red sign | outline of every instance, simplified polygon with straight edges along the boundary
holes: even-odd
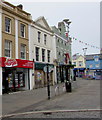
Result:
[[[0,59],[0,67],[9,67],[22,68],[33,68],[34,66],[34,62],[33,61],[25,60],[17,59],[13,59],[2,57]]]
[[[67,64],[69,59],[70,59],[69,53],[65,53],[65,63]]]

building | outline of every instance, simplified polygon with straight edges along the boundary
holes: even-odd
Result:
[[[32,89],[31,84],[30,78],[32,75],[30,71],[34,70],[33,69],[34,64],[32,60],[31,62],[29,59],[29,24],[31,24],[31,15],[23,10],[23,6],[21,5],[15,6],[7,2],[3,1],[3,3],[1,0],[0,9],[0,86],[3,86],[1,87],[0,88],[0,94],[2,94],[2,89],[3,91],[3,92],[7,92],[11,91],[22,90]]]
[[[85,60],[84,56],[78,54],[74,54],[76,55],[73,55],[72,59],[72,63],[75,65],[74,69],[73,69],[75,74],[76,74],[77,77],[84,77],[85,73],[86,66],[85,65]]]
[[[84,56],[86,57],[86,63],[87,73],[88,77],[96,79],[102,79],[102,54],[90,54],[92,55],[88,55]]]
[[[47,85],[47,77],[46,68],[47,64],[48,64],[51,70],[50,71],[49,76],[50,84],[54,85],[54,73],[53,66],[54,68],[53,62],[53,58],[54,60],[52,45],[53,47],[53,33],[47,22],[43,16],[40,17],[34,21],[32,23],[30,27],[30,52],[31,50],[30,55],[30,59],[33,60],[34,58],[35,64],[35,70],[34,74],[35,78],[34,85],[35,88],[43,87]]]
[[[54,52],[55,50],[54,55],[55,61],[54,59],[55,66],[55,70],[54,68],[55,72],[56,80],[55,82],[64,82],[65,78],[66,80],[65,75],[65,70],[63,65],[69,64],[68,63],[70,59],[71,61],[71,40],[70,36],[68,41],[68,36],[66,36],[66,27],[64,23],[65,22],[59,22],[58,25],[58,27],[54,26],[53,25],[52,29],[54,33],[54,39],[53,37],[54,41]]]

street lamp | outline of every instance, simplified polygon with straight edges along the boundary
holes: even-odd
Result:
[[[68,53],[64,54],[66,55],[66,63],[65,67],[66,75],[66,80],[65,84],[66,88],[66,92],[71,92],[71,88],[72,90],[71,86],[70,75],[70,70],[71,62],[69,57],[69,64],[67,66],[67,57],[70,55]],[[66,27],[66,32],[67,42],[69,39],[69,26],[71,23],[72,22],[68,20],[70,19],[64,19],[63,22],[65,23]]]
[[[84,56],[85,57],[87,49],[88,48],[83,48]]]
[[[68,19],[64,19],[63,21],[66,25],[67,29],[66,31],[67,35],[67,40],[69,40],[69,26],[71,23],[72,22]]]
[[[84,57],[85,69],[86,67],[86,59],[85,55],[86,55],[87,48],[84,48],[82,49],[84,53]]]

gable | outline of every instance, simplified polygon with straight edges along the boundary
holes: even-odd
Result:
[[[42,16],[40,17],[35,20],[35,23],[41,26],[46,29],[51,31],[51,29],[48,24],[44,17]]]

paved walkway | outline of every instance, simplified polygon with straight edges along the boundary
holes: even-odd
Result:
[[[23,110],[24,111],[26,111],[26,107],[31,108],[32,105],[33,107],[33,109],[39,107],[41,105],[42,107],[44,102],[45,104],[45,101],[49,101],[47,99],[47,88],[41,88],[39,89],[35,89],[30,91],[18,92],[20,93],[7,94],[3,95],[3,115],[5,114],[14,113],[18,111],[19,112]],[[95,87],[95,83],[96,84],[95,94],[96,93],[97,93],[98,90],[99,91],[100,87],[99,85],[99,80],[97,85],[97,81],[90,80],[86,80],[78,79],[77,81],[73,82],[72,93],[68,93],[69,98],[70,96],[70,101],[73,101],[78,100],[80,95],[82,96],[85,96],[86,92],[87,90],[87,92],[91,92],[91,89],[90,90],[86,88],[91,88],[92,88],[94,84],[94,88]],[[66,93],[63,88],[63,84],[60,84],[59,87],[59,95],[57,90],[56,94],[55,91],[56,86],[51,86],[51,101],[53,98],[53,100],[57,98],[58,97],[60,98],[61,95],[64,94],[62,95],[66,94]],[[78,97],[74,98],[72,97],[75,97],[70,95],[74,94],[76,93],[79,94],[79,96],[75,95]],[[84,90],[85,88],[85,92],[81,92],[77,93],[77,91],[81,91]],[[78,105],[73,104],[73,106],[72,105],[69,107],[68,108],[76,106]],[[83,97],[83,101],[84,99],[86,97]],[[39,108],[42,109],[40,108],[44,109],[44,107]],[[77,103],[80,104],[80,103],[81,102]],[[51,103],[51,105],[50,108],[52,105]],[[45,110],[47,107],[46,105],[46,107]],[[90,99],[89,97],[88,99]],[[99,89],[97,90],[96,89]],[[69,99],[68,100],[69,102]],[[84,106],[84,103],[83,104]],[[93,107],[94,109],[94,106]]]

